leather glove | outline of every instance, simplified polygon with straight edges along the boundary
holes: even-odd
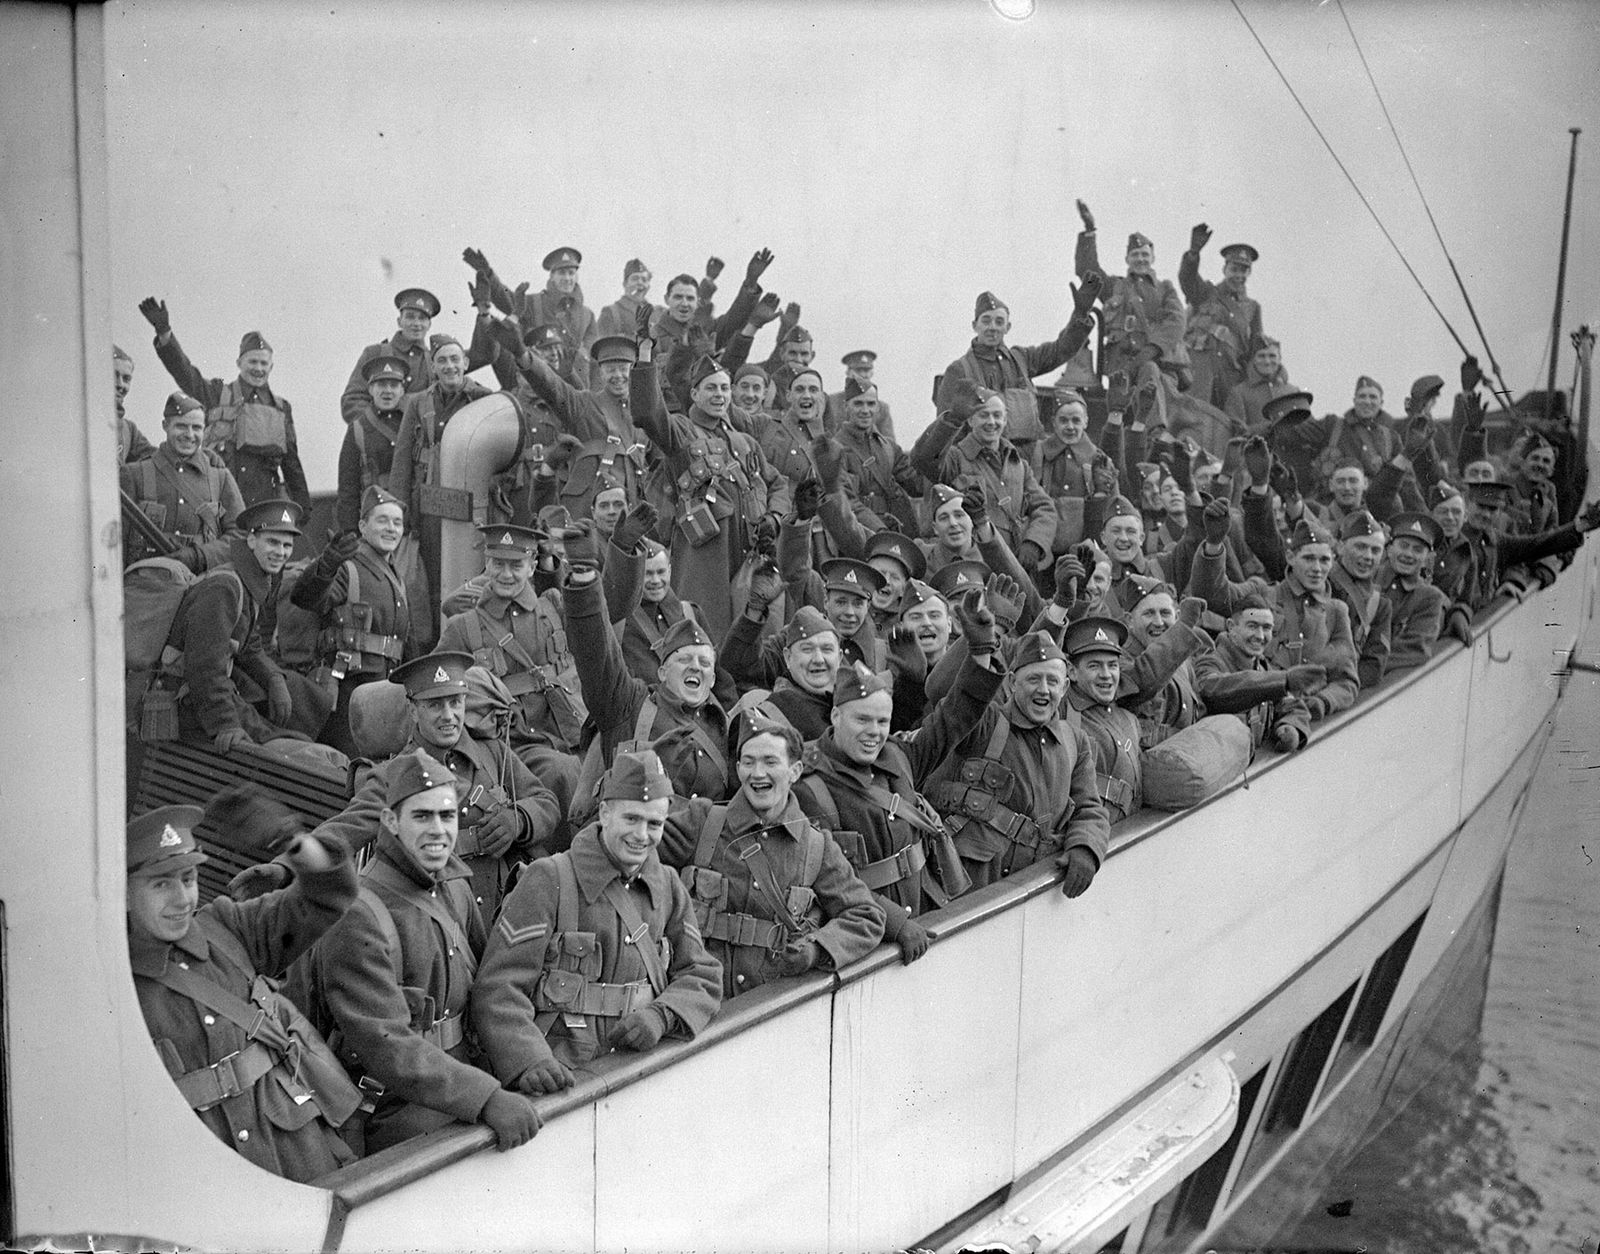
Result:
[[[256,784],[243,783],[229,786],[216,793],[207,804],[205,816],[207,825],[226,834],[231,842],[274,854],[295,845],[305,830],[304,822],[283,804]]]
[[[331,535],[328,543],[318,556],[316,567],[318,574],[328,578],[332,577],[343,563],[354,558],[359,550],[360,534],[354,530],[348,530]]]
[[[718,286],[710,276],[701,279],[697,284],[697,293],[701,304],[709,304],[715,295]]]
[[[463,250],[462,259],[467,264],[479,275],[486,276],[492,272],[492,268],[484,253],[473,248],[469,247]]]
[[[1065,554],[1057,560],[1054,570],[1054,582],[1055,586],[1054,603],[1065,608],[1069,608],[1076,602],[1078,590],[1087,579],[1087,572],[1080,558],[1073,554]]]
[[[1301,491],[1296,474],[1291,466],[1275,458],[1269,471],[1269,482],[1273,490],[1286,505],[1300,498]]]
[[[764,326],[779,317],[780,297],[774,292],[766,292],[759,300],[749,316],[748,322],[757,329]]]
[[[823,495],[822,485],[816,478],[808,477],[798,484],[794,492],[794,515],[800,520],[809,522],[816,517]]]
[[[478,826],[478,856],[489,857],[499,857],[512,847],[522,834],[523,814],[512,805],[503,805],[487,816]]]
[[[171,331],[169,314],[165,303],[148,296],[139,303],[140,312],[152,326],[158,338],[166,335]]]
[[[774,260],[774,255],[770,249],[762,248],[755,252],[748,263],[745,275],[745,286],[752,286],[758,282],[761,277]],[[799,319],[798,306],[794,306],[795,312],[795,322]],[[711,268],[708,262],[708,274]]]
[[[1327,680],[1326,668],[1319,664],[1299,664],[1289,668],[1286,673],[1286,688],[1289,693],[1298,696],[1308,694],[1324,686]]]
[[[801,307],[799,303],[791,301],[783,309],[780,319],[780,336],[791,328],[799,324],[801,316]]]
[[[1011,602],[1014,606],[1020,606],[1024,599],[1023,589],[1016,579],[1003,573],[995,573],[990,575],[985,585],[985,592],[991,600],[998,598]]]
[[[816,942],[807,938],[792,942],[785,947],[774,961],[780,975],[785,976],[798,976],[813,969],[817,964],[819,956],[819,946]]]
[[[725,267],[723,260],[715,256],[710,256],[707,261],[705,267],[705,278],[713,280],[717,279]]]
[[[1303,702],[1312,720],[1316,721],[1325,717],[1328,712],[1327,702],[1320,696],[1313,694],[1303,698]]]
[[[1481,398],[1475,393],[1468,393],[1463,396],[1463,407],[1465,419],[1465,431],[1475,433],[1483,428],[1485,420],[1485,409]]]
[[[490,335],[496,344],[514,361],[519,361],[526,349],[522,336],[522,332],[517,322],[510,318],[493,322]]]
[[[288,886],[293,880],[292,870],[283,863],[272,861],[248,867],[233,877],[228,883],[225,895],[237,902],[244,902]]]
[[[963,490],[962,500],[963,510],[968,514],[974,535],[980,531],[987,520],[987,503],[982,489],[975,484]]]
[[[236,748],[254,743],[248,732],[240,728],[227,728],[217,733],[213,740],[213,747],[216,752],[223,754],[228,754]]]
[[[496,1133],[498,1151],[505,1151],[526,1143],[534,1137],[542,1125],[542,1119],[530,1101],[523,1094],[497,1089],[490,1096],[483,1108],[480,1119]]]
[[[828,494],[838,491],[842,481],[844,458],[844,447],[832,436],[822,435],[812,441],[811,453],[823,491]]]
[[[784,581],[776,566],[770,562],[765,562],[756,568],[751,577],[747,593],[746,609],[753,617],[758,610],[763,617],[769,606],[784,591]]]
[[[960,625],[970,653],[975,656],[993,652],[997,636],[997,626],[994,614],[988,605],[984,589],[968,588],[953,606],[955,616]]]
[[[920,689],[925,682],[927,673],[927,660],[918,643],[915,631],[911,628],[898,624],[890,629],[886,638],[889,668],[895,675],[898,687],[903,676],[905,682],[914,684]]]
[[[643,539],[653,531],[660,517],[655,507],[647,501],[641,501],[629,510],[619,522],[613,532],[612,543],[624,553],[632,554]]]
[[[1294,725],[1285,723],[1278,726],[1274,731],[1274,742],[1277,749],[1282,752],[1294,752],[1303,747],[1306,742],[1304,732]]]
[[[1083,224],[1084,231],[1091,233],[1096,231],[1095,219],[1085,201],[1080,198],[1076,200],[1076,207]]]
[[[1192,474],[1193,460],[1192,450],[1186,444],[1180,444],[1173,451],[1171,472],[1181,492],[1187,497],[1193,488]]]
[[[780,524],[775,515],[769,513],[762,516],[758,521],[754,529],[754,546],[759,550],[769,550],[775,546],[780,533]]]
[[[1080,283],[1072,292],[1075,316],[1086,316],[1099,298],[1105,283],[1105,275],[1097,269],[1089,271],[1083,275]]]
[[[1402,450],[1405,457],[1414,461],[1423,453],[1432,438],[1431,421],[1427,416],[1418,414],[1409,421],[1404,432]]]
[[[1460,367],[1460,376],[1461,392],[1470,394],[1484,378],[1478,359],[1473,355],[1467,355],[1463,360]]]
[[[517,1091],[526,1094],[545,1094],[556,1093],[572,1086],[574,1077],[570,1069],[553,1057],[530,1064],[517,1079],[515,1083]]]
[[[1088,889],[1098,870],[1098,865],[1094,856],[1089,850],[1081,846],[1075,846],[1057,858],[1057,865],[1065,872],[1062,884],[1064,896],[1075,899]]]
[[[1270,483],[1270,473],[1272,457],[1266,441],[1262,436],[1257,435],[1249,439],[1243,447],[1242,454],[1244,467],[1249,475],[1252,486],[1263,487]]]
[[[1220,545],[1224,543],[1229,533],[1231,514],[1227,500],[1220,498],[1215,498],[1205,506],[1202,517],[1206,542],[1210,544]]]
[[[1574,521],[1579,531],[1586,533],[1600,527],[1600,497],[1585,504]]]
[[[1202,620],[1207,607],[1206,601],[1202,598],[1190,596],[1184,596],[1179,604],[1177,618],[1179,623],[1190,628],[1198,628]]]
[[[962,423],[966,423],[982,403],[975,384],[965,373],[956,373],[950,380],[948,385],[949,405],[949,414]]]
[[[1473,640],[1470,615],[1464,607],[1456,606],[1449,611],[1446,617],[1442,635],[1458,640],[1464,645],[1470,648]]]
[[[566,534],[563,543],[565,560],[569,570],[574,573],[583,570],[598,570],[601,566],[598,537],[591,518],[578,521]]]
[[[1119,486],[1117,473],[1108,460],[1102,461],[1098,460],[1093,464],[1090,475],[1093,493],[1098,496],[1112,496],[1117,493]]]
[[[558,436],[555,442],[546,446],[545,459],[548,465],[559,468],[567,466],[573,456],[581,447],[581,442],[577,437],[563,431]]]
[[[641,302],[635,316],[635,339],[640,342],[650,339],[650,324],[654,315],[654,310],[648,302]]]
[[[1019,543],[1017,553],[1018,560],[1027,571],[1039,571],[1047,564],[1049,556],[1041,546],[1033,540],[1025,539]]]
[[[267,688],[269,721],[280,727],[286,726],[293,713],[293,703],[287,683],[282,674],[274,674],[269,681]]]
[[[1212,236],[1212,232],[1207,223],[1201,223],[1194,226],[1191,230],[1189,244],[1190,251],[1197,252],[1201,251],[1209,241]]]
[[[491,291],[491,285],[488,274],[480,271],[476,275],[474,280],[469,283],[469,295],[472,303],[480,314],[486,314],[489,310],[492,302]]]
[[[1108,423],[1115,415],[1115,421],[1120,423],[1122,415],[1126,410],[1130,400],[1130,381],[1126,372],[1120,370],[1112,373],[1108,380],[1107,393]]]
[[[615,1049],[625,1049],[637,1052],[647,1051],[657,1045],[665,1033],[666,1024],[663,1012],[652,1006],[623,1016],[613,1028],[607,1039],[609,1045]]]
[[[896,943],[900,949],[903,964],[908,965],[925,955],[931,943],[931,938],[927,930],[913,918],[906,918],[896,939]]]

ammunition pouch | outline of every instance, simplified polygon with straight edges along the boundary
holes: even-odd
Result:
[[[603,983],[571,971],[547,969],[535,988],[533,1003],[536,1012],[612,1017],[619,1018],[651,1004],[656,998],[647,980],[624,983]]]

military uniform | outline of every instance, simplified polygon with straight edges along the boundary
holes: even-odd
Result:
[[[382,357],[394,357],[404,362],[407,368],[406,391],[412,393],[425,391],[434,381],[431,359],[426,341],[414,341],[397,332],[388,339],[363,348],[353,369],[341,398],[341,413],[347,425],[377,412],[368,390],[369,381],[365,372],[371,362]]]
[[[355,1156],[334,1130],[353,1116],[360,1099],[316,1030],[272,982],[347,911],[356,896],[355,864],[342,850],[329,846],[332,865],[316,872],[301,867],[289,887],[241,903],[221,896],[197,911],[184,937],[170,943],[130,931],[129,952],[136,996],[157,1052],[187,1102],[215,1136],[258,1167],[305,1184],[353,1162]],[[202,816],[197,807],[177,806],[148,812],[128,824],[129,875],[177,872],[202,861],[191,832]]]
[[[1054,504],[1057,514],[1056,531],[1049,551],[1062,555],[1086,538],[1098,537],[1104,524],[1105,506],[1118,491],[1119,480],[1116,468],[1109,456],[1085,435],[1070,444],[1053,431],[1040,445],[1039,487]]]
[[[661,851],[663,862],[681,868],[707,948],[721,963],[723,997],[733,998],[782,975],[773,957],[801,934],[819,947],[833,971],[870,953],[884,935],[883,912],[834,841],[807,816],[793,795],[775,820],[757,814],[741,793],[725,806],[702,800],[693,803],[681,820],[670,821]],[[801,929],[798,934],[779,919],[785,909]],[[768,876],[769,891],[757,887],[755,876]],[[782,896],[782,910],[772,899],[772,890]],[[761,850],[759,856],[745,856],[753,844]]]
[[[1212,283],[1199,276],[1199,253],[1192,248],[1184,253],[1179,266],[1179,284],[1189,305],[1185,337],[1193,378],[1189,393],[1212,406],[1222,407],[1233,387],[1244,380],[1248,347],[1262,334],[1262,309],[1257,301],[1225,284]],[[1249,246],[1231,245],[1221,251],[1223,256]]]
[[[1100,373],[1107,375],[1121,371],[1133,376],[1138,368],[1138,356],[1148,347],[1158,348],[1160,367],[1188,368],[1188,354],[1185,344],[1186,320],[1185,307],[1172,281],[1156,278],[1153,273],[1131,274],[1108,276],[1101,300],[1104,317],[1105,347]],[[1078,235],[1074,267],[1080,278],[1091,270],[1100,270],[1095,231],[1083,231]],[[1129,236],[1129,250],[1139,243],[1150,247],[1150,240],[1136,232]]]
[[[916,531],[919,524],[915,503],[927,489],[927,481],[913,468],[908,454],[889,437],[876,428],[863,434],[847,423],[837,429],[835,436],[844,450],[843,466],[845,479],[857,505],[872,516],[863,522],[878,528],[888,527]]]
[[[145,514],[165,534],[180,543],[207,543],[233,529],[245,504],[238,487],[220,455],[203,447],[190,457],[180,457],[166,440],[145,459],[121,467],[121,489],[133,497]]]
[[[642,435],[633,425],[627,397],[617,398],[602,388],[581,391],[566,381],[535,353],[521,372],[533,390],[550,408],[561,431],[581,442],[568,456],[558,492],[558,501],[575,517],[590,516],[594,499],[601,489],[602,475],[609,475],[621,485],[631,505],[641,499],[647,466]],[[595,363],[637,360],[631,339],[606,337],[595,342]]]
[[[1210,714],[1234,713],[1251,728],[1253,745],[1260,747],[1270,735],[1286,727],[1296,730],[1302,745],[1309,736],[1310,716],[1303,702],[1288,692],[1286,671],[1269,663],[1266,657],[1251,657],[1236,646],[1230,637],[1225,634],[1219,637],[1214,648],[1195,661],[1197,687]]]
[[[688,890],[652,851],[637,874],[626,877],[606,854],[595,823],[576,834],[571,849],[531,864],[508,899],[490,939],[473,991],[472,1018],[492,1069],[503,1084],[513,1087],[530,1065],[554,1057],[567,1066],[579,1066],[608,1051],[607,1037],[621,1018],[648,1007],[662,1018],[665,1033],[689,1040],[705,1028],[721,1002],[720,968],[701,940]],[[634,934],[641,923],[647,930],[643,937]],[[654,949],[654,962],[642,951]]]

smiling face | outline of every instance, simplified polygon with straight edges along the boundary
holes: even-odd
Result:
[[[427,744],[442,749],[452,748],[458,741],[464,725],[465,693],[452,693],[434,697],[417,699],[412,703],[419,737]]]
[[[1370,421],[1380,412],[1383,401],[1382,389],[1370,384],[1357,387],[1353,399],[1353,408],[1357,416],[1366,421]]]
[[[1397,536],[1388,547],[1388,559],[1396,574],[1403,578],[1410,578],[1419,574],[1432,559],[1433,549],[1414,536]]]
[[[163,425],[172,451],[182,458],[191,457],[200,449],[204,435],[205,417],[203,410],[193,409],[164,420]]]
[[[640,269],[631,273],[624,278],[624,295],[642,302],[647,296],[653,281],[653,274],[647,269]]]
[[[787,341],[783,346],[781,356],[783,363],[793,369],[801,369],[811,364],[815,354],[813,341],[805,339]]]
[[[1258,379],[1267,380],[1274,378],[1281,366],[1281,358],[1280,349],[1273,344],[1259,349],[1251,358],[1251,367]]]
[[[457,788],[452,784],[445,784],[402,799],[397,810],[386,808],[381,812],[380,820],[385,830],[394,835],[420,868],[434,877],[444,870],[457,843],[459,818]]]
[[[122,417],[125,409],[124,400],[130,389],[134,370],[134,363],[128,358],[113,356],[114,390],[117,416]]]
[[[666,303],[670,317],[676,322],[686,325],[691,321],[698,307],[698,293],[694,283],[682,281],[669,285],[666,298]]]
[[[1115,703],[1120,683],[1121,669],[1121,660],[1118,655],[1107,652],[1081,654],[1073,661],[1072,684],[1083,694],[1098,704],[1109,706]]]
[[[460,390],[464,383],[466,362],[465,353],[459,344],[451,343],[441,346],[434,354],[432,360],[436,378],[443,391],[451,394]]]
[[[393,553],[398,547],[403,535],[403,510],[399,503],[387,503],[375,506],[359,523],[359,533],[364,540],[380,553],[387,555]]]
[[[1366,474],[1357,466],[1346,466],[1335,470],[1330,477],[1329,484],[1330,492],[1336,502],[1347,509],[1353,509],[1361,503],[1367,484]]]
[[[780,814],[786,808],[793,786],[803,772],[803,762],[791,759],[789,745],[783,736],[771,733],[763,733],[749,738],[740,749],[736,769],[743,797],[757,814],[770,820]]]
[[[1340,542],[1339,561],[1346,571],[1356,579],[1363,580],[1370,578],[1376,570],[1382,558],[1385,546],[1382,538],[1378,536],[1355,536]]]
[[[765,405],[768,384],[762,377],[753,373],[743,375],[734,385],[733,404],[743,414],[754,414],[760,411]]]
[[[876,391],[853,396],[846,405],[846,418],[849,428],[859,434],[866,434],[874,428],[879,410],[879,402]]]
[[[810,373],[805,373],[796,377],[791,383],[789,390],[789,404],[798,417],[806,421],[820,416],[824,402],[822,385],[817,375]]]
[[[715,650],[710,645],[688,645],[673,651],[657,668],[661,689],[687,708],[699,708],[711,697],[716,660]]]
[[[419,344],[424,341],[431,326],[431,317],[420,309],[406,307],[398,312],[397,324],[402,338],[411,343]]]
[[[692,398],[695,404],[704,412],[718,420],[725,420],[731,406],[731,397],[732,393],[730,377],[726,372],[716,371],[705,378],[693,389]]]
[[[1133,636],[1147,644],[1165,634],[1176,621],[1176,607],[1172,596],[1164,592],[1154,592],[1145,597],[1135,605],[1129,620],[1130,630]]]
[[[1083,437],[1086,431],[1088,418],[1086,407],[1081,402],[1071,401],[1059,407],[1056,412],[1056,423],[1058,436],[1066,443],[1075,444]]]
[[[998,307],[980,314],[973,322],[975,337],[980,345],[990,348],[996,348],[1002,344],[1010,326],[1009,311],[1003,307]]]
[[[563,295],[571,295],[576,288],[578,281],[579,270],[577,266],[562,266],[551,271],[551,283],[555,290]]]
[[[1142,519],[1124,514],[1114,516],[1107,520],[1102,530],[1101,543],[1107,554],[1114,562],[1126,565],[1135,561],[1142,551],[1145,533]]]
[[[602,391],[616,399],[626,399],[629,393],[631,365],[628,361],[607,361],[597,365]]]
[[[1468,510],[1462,497],[1453,495],[1434,505],[1431,512],[1433,517],[1439,524],[1446,539],[1453,539],[1459,536],[1466,520]]]
[[[620,488],[613,488],[600,492],[595,496],[592,508],[592,515],[600,535],[610,536],[626,510],[627,503],[625,491]]]
[[[246,543],[261,570],[269,576],[274,576],[280,573],[292,555],[295,537],[287,533],[271,531],[257,531],[249,534]]]
[[[1152,245],[1140,245],[1127,250],[1126,258],[1128,273],[1143,275],[1148,274],[1152,271],[1154,259],[1154,250]]]
[[[127,884],[127,917],[130,936],[158,942],[173,943],[187,935],[198,905],[198,881],[196,868],[191,867],[130,877]]]
[[[273,356],[270,350],[258,349],[243,354],[238,360],[240,374],[245,383],[253,387],[265,387],[273,367]]]
[[[893,704],[889,692],[878,691],[833,709],[830,718],[835,744],[848,759],[862,765],[874,764],[888,738]]]
[[[996,395],[990,397],[974,411],[969,420],[969,428],[979,443],[985,448],[996,449],[1006,430],[1006,409],[1003,397]]]
[[[1226,631],[1229,638],[1240,651],[1250,658],[1264,657],[1274,629],[1274,618],[1272,610],[1252,608],[1239,611],[1228,620]]]
[[[818,695],[831,692],[835,683],[841,659],[841,651],[838,634],[825,632],[786,646],[784,655],[787,672],[791,680],[804,691]]]
[[[869,603],[867,597],[835,589],[827,592],[825,596],[824,610],[829,620],[838,630],[841,637],[850,638],[860,629],[866,618]]]
[[[664,796],[649,801],[633,799],[606,799],[599,803],[599,840],[608,856],[626,878],[630,878],[640,871],[652,850],[658,848],[664,833],[664,827],[672,799]]]
[[[1312,543],[1304,545],[1290,555],[1289,565],[1292,572],[1306,589],[1313,592],[1320,592],[1326,590],[1334,558],[1331,545],[1324,543]]]
[[[1062,661],[1053,659],[1034,663],[1020,668],[1015,672],[1013,684],[1013,705],[1032,725],[1041,726],[1054,720],[1067,687],[1067,664]]]
[[[942,601],[935,599],[915,605],[901,615],[901,623],[913,632],[919,648],[930,663],[937,661],[942,656],[949,644],[951,627],[947,608]]]
[[[530,555],[520,554],[516,556],[486,556],[485,571],[489,578],[489,588],[496,595],[508,600],[518,597],[528,586],[535,569],[535,559]]]
[[[401,381],[388,378],[378,378],[369,384],[368,391],[375,407],[381,412],[387,412],[398,409],[405,392],[405,385]]]
[[[667,593],[671,579],[671,562],[669,554],[664,550],[653,552],[646,557],[643,570],[642,601],[651,604],[659,603]]]
[[[1537,481],[1543,481],[1551,478],[1556,464],[1556,454],[1554,448],[1547,446],[1540,446],[1527,453],[1523,459],[1523,469],[1528,478]]]
[[[958,497],[943,503],[935,510],[932,521],[932,530],[935,537],[942,546],[955,553],[964,553],[972,543],[972,522]]]
[[[898,604],[904,591],[907,575],[906,570],[897,559],[883,554],[878,554],[869,558],[868,563],[884,578],[884,586],[873,593],[872,605],[879,610],[890,610]]]
[[[1236,293],[1243,294],[1252,268],[1252,263],[1242,258],[1230,258],[1225,261],[1223,273],[1223,286]]]

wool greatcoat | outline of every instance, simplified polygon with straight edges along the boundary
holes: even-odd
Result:
[[[579,830],[568,853],[577,887],[577,917],[561,919],[559,877],[552,858],[531,863],[504,905],[498,924],[492,929],[472,994],[472,1019],[490,1067],[502,1083],[511,1087],[530,1065],[555,1057],[568,1066],[579,1066],[608,1051],[607,1036],[622,1016],[584,1014],[581,1027],[562,1014],[546,1013],[536,1006],[536,994],[544,973],[560,960],[563,936],[593,936],[594,947],[580,963],[580,974],[604,984],[644,984],[635,1009],[647,1004],[665,1017],[668,1034],[690,1040],[713,1018],[722,998],[720,966],[703,945],[686,886],[651,853],[635,876],[626,879],[604,850],[596,823]],[[648,929],[647,939],[632,938],[609,894],[613,882],[625,894]],[[648,972],[637,950],[640,943],[657,947],[667,982],[663,992],[649,996]]]
[[[258,976],[277,977],[340,918],[356,898],[355,862],[336,845],[329,844],[332,865],[320,871],[301,872],[287,888],[239,903],[222,896],[200,909],[183,939],[170,943],[130,935],[129,952],[136,993],[148,1029],[164,1065],[175,1078],[240,1052],[249,1044],[244,1028],[159,982],[173,964],[248,1002],[259,989]],[[302,1184],[353,1162],[354,1155],[332,1129],[350,1118],[360,1100],[314,1029],[288,998],[271,994],[272,1017],[299,1042],[304,1057],[298,1067],[279,1062],[247,1090],[195,1113],[214,1135],[259,1167]]]

